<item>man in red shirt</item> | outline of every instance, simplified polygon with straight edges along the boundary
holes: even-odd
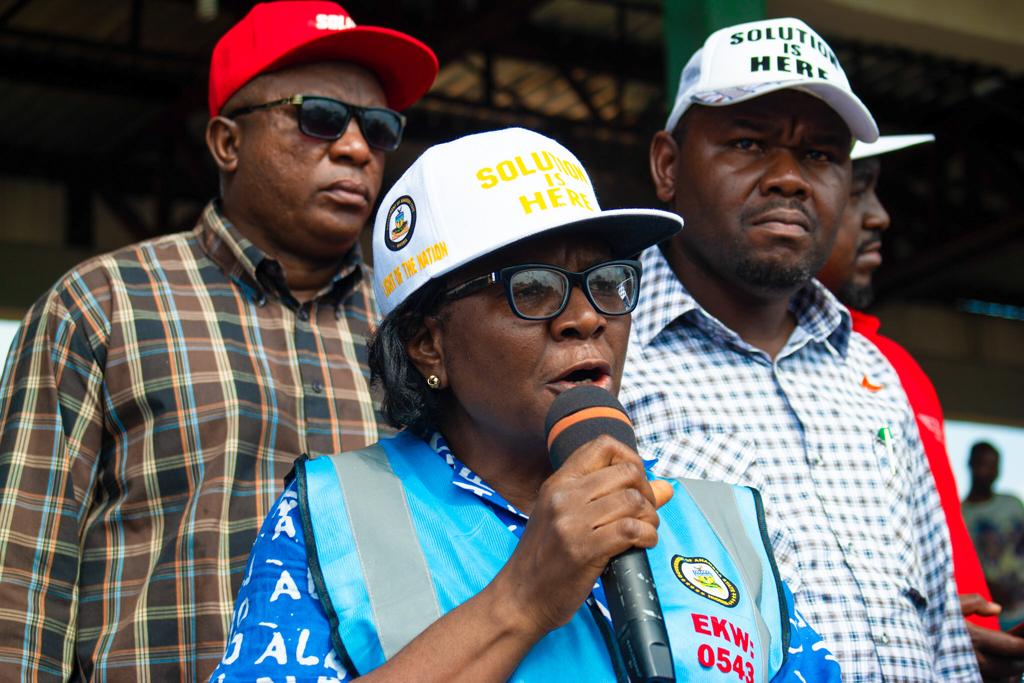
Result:
[[[854,329],[874,343],[896,370],[916,416],[921,440],[933,474],[951,538],[955,579],[983,675],[988,679],[1004,679],[1009,676],[1019,677],[1024,669],[1024,639],[998,632],[998,605],[992,602],[979,560],[966,529],[945,443],[942,408],[933,385],[921,367],[903,347],[879,333],[880,319],[860,311],[872,302],[872,276],[880,265],[882,233],[889,228],[891,219],[875,193],[881,167],[878,155],[935,139],[932,135],[882,136],[876,143],[857,143],[852,151],[853,167],[850,198],[842,217],[831,256],[817,278],[850,309]]]

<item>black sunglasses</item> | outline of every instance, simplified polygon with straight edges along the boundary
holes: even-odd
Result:
[[[364,138],[371,147],[388,152],[396,150],[401,141],[406,119],[402,114],[386,108],[362,107],[326,97],[306,95],[296,95],[262,104],[238,108],[225,114],[228,119],[258,111],[283,106],[298,106],[298,126],[305,135],[324,140],[337,140],[344,134],[352,117],[356,118]]]
[[[572,287],[579,286],[592,306],[604,315],[619,316],[632,312],[637,305],[642,268],[640,262],[633,260],[617,260],[600,263],[582,272],[574,272],[546,264],[526,264],[507,267],[467,281],[448,290],[445,295],[449,300],[465,297],[495,283],[503,283],[509,305],[514,314],[521,318],[534,321],[551,319],[560,315],[567,307]]]

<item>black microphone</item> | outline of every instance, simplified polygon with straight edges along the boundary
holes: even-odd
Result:
[[[613,558],[601,575],[616,638],[631,681],[658,682],[676,681],[667,631],[646,551],[641,548],[634,547]],[[548,412],[545,427],[550,460],[556,470],[580,446],[606,434],[635,450],[636,440],[632,424],[618,400],[607,391],[591,385],[580,385],[558,395]]]

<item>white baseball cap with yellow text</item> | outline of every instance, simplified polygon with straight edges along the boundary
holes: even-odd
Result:
[[[654,209],[601,210],[589,175],[574,154],[553,139],[523,128],[511,128],[468,136],[427,149],[398,180],[384,198],[375,218],[373,232],[374,288],[379,307],[385,316],[428,281],[510,244],[541,234],[564,230],[605,239],[616,258],[630,256],[679,232],[684,221],[676,214]]]

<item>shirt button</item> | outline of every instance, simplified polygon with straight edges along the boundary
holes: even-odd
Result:
[[[890,639],[887,633],[883,631],[877,635],[875,639],[877,643],[883,645],[887,645],[890,643]]]
[[[305,322],[309,320],[309,314],[308,309],[304,307],[300,307],[298,311],[297,316],[300,320]]]
[[[319,394],[323,392],[324,386],[320,381],[313,381],[312,388],[315,393]]]
[[[811,459],[811,464],[815,466],[820,466],[823,464],[823,460],[820,456],[816,456]]]

